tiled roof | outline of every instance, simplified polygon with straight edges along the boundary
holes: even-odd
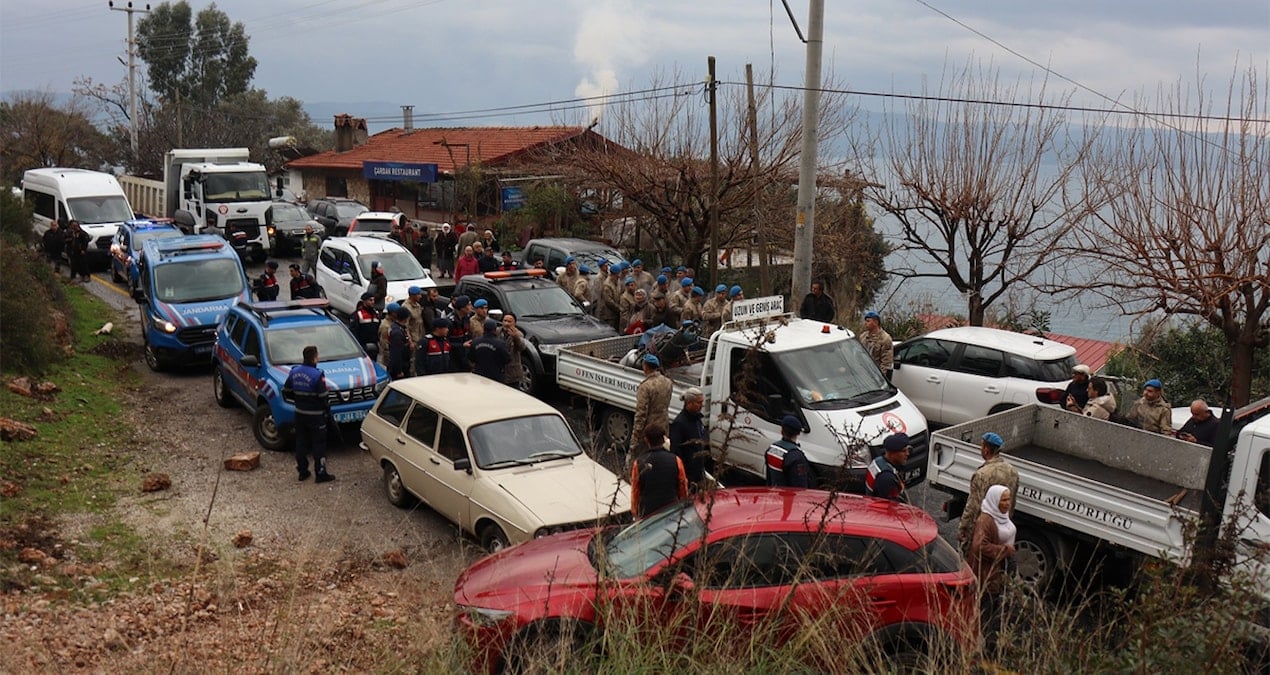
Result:
[[[1094,373],[1098,373],[1112,356],[1125,348],[1123,344],[1112,342],[1063,335],[1052,333],[1045,333],[1046,338],[1076,348],[1076,362],[1089,366]]]
[[[293,160],[286,167],[294,169],[344,169],[361,170],[363,161],[435,163],[440,173],[451,173],[470,164],[499,165],[529,150],[573,139],[589,132],[585,126],[536,126],[521,127],[418,128],[408,133],[397,127],[370,136],[364,144],[344,152],[328,151]]]

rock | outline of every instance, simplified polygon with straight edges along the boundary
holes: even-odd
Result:
[[[53,398],[55,394],[61,391],[60,387],[51,381],[43,381],[33,388],[34,397],[42,399],[49,399]]]
[[[7,418],[0,418],[0,439],[7,441],[23,441],[30,440],[36,437],[37,431],[33,426]]]
[[[249,530],[242,530],[237,533],[233,539],[233,545],[237,548],[243,548],[251,544],[253,540],[253,533]]]
[[[171,487],[171,480],[167,473],[149,473],[143,478],[142,492],[152,492],[165,490]]]
[[[57,413],[50,408],[44,407],[41,412],[37,417],[38,420],[44,422],[48,422],[56,420],[58,416]]]
[[[239,453],[227,458],[224,462],[224,466],[226,470],[235,471],[248,471],[253,470],[259,466],[261,454],[258,450],[249,452]]]
[[[0,480],[0,497],[10,498],[18,494],[22,489],[22,485],[6,480]]]
[[[390,567],[397,569],[403,569],[408,566],[408,560],[406,554],[400,550],[396,550],[385,553],[383,557],[384,563]]]
[[[98,330],[94,332],[94,335],[108,335],[112,333],[113,327],[113,322],[107,322],[102,326]]]
[[[43,564],[48,556],[41,550],[31,547],[25,547],[19,552],[18,559],[22,563],[30,565]]]
[[[11,391],[17,394],[28,398],[33,397],[30,380],[26,377],[17,377],[8,381],[6,386]]]
[[[113,651],[125,648],[127,646],[121,634],[115,628],[107,628],[103,636],[103,642],[106,648]]]

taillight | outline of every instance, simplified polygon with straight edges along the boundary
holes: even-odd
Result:
[[[1058,389],[1050,387],[1041,387],[1036,390],[1036,398],[1040,403],[1051,404],[1061,404],[1067,392],[1062,389]]]

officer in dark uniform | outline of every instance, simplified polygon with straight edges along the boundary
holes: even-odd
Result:
[[[410,373],[410,368],[412,348],[406,325],[410,317],[409,309],[402,307],[398,307],[393,316],[388,339],[387,368],[391,377],[397,379],[408,377]]]
[[[910,439],[905,433],[899,432],[886,437],[883,442],[884,454],[876,458],[869,464],[865,478],[866,485],[865,495],[888,499],[908,504],[908,498],[903,481],[899,475],[896,467],[903,467],[907,462],[910,450]]]
[[[258,301],[274,301],[278,298],[280,289],[276,275],[279,265],[276,261],[271,260],[266,263],[266,269],[257,279],[255,285],[255,290]]]
[[[312,344],[303,348],[303,364],[295,366],[291,369],[283,388],[283,395],[295,401],[295,455],[300,482],[310,477],[308,456],[312,455],[316,476],[315,483],[322,483],[336,480],[327,470],[325,451],[327,431],[326,422],[330,410],[323,370],[316,368],[319,357],[318,348]]]
[[[474,372],[490,379],[503,383],[507,365],[511,358],[510,349],[507,343],[498,333],[499,323],[493,319],[486,319],[483,324],[483,334],[472,341],[470,356]]]
[[[652,424],[645,429],[644,440],[648,449],[633,462],[631,472],[631,505],[633,517],[639,519],[688,496],[688,483],[682,461],[665,447],[665,428],[658,424]]]
[[[423,375],[445,373],[450,371],[450,344],[447,336],[451,323],[449,319],[444,317],[439,317],[434,320],[431,332],[424,337],[417,346],[415,358],[415,375]]]
[[[782,438],[770,445],[765,454],[766,476],[768,486],[780,486],[806,488],[811,487],[811,479],[810,464],[797,442],[798,435],[802,432],[802,424],[794,415],[785,415],[781,422]]]
[[[448,338],[450,345],[450,372],[470,372],[471,368],[468,356],[468,345],[471,339],[470,322],[472,311],[470,299],[465,295],[458,295],[453,298],[451,302],[452,315]]]
[[[305,275],[301,273],[301,268],[299,264],[293,263],[289,265],[290,283],[290,296],[292,300],[301,299],[315,299],[320,297],[319,291],[317,287],[314,283],[311,275]]]
[[[362,294],[360,301],[353,314],[349,318],[349,326],[359,344],[364,346],[368,344],[378,345],[378,333],[379,321],[373,308],[374,294],[367,292]]]

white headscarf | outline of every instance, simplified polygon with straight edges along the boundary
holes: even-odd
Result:
[[[1016,527],[1009,517],[1009,513],[1004,513],[1000,510],[999,503],[1003,494],[1009,493],[1009,489],[1004,485],[997,484],[989,488],[981,504],[981,513],[990,515],[996,523],[998,534],[998,544],[1011,545],[1015,544]]]

